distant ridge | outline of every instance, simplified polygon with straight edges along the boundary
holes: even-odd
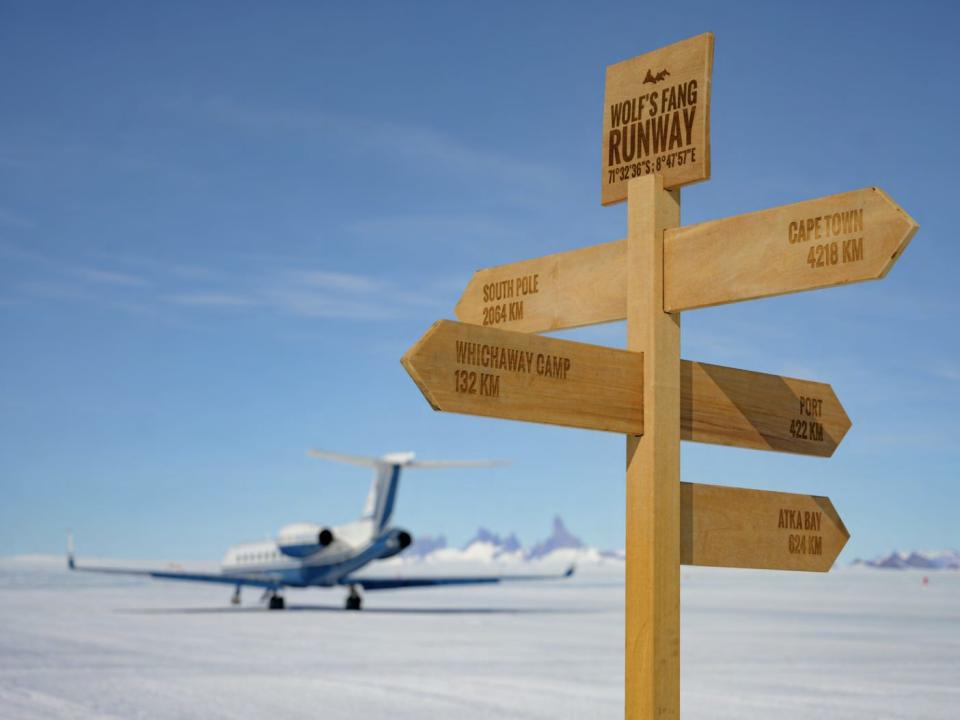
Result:
[[[856,559],[850,565],[887,569],[960,570],[960,552],[953,549],[925,552],[913,551],[908,553],[896,551],[889,554],[870,560]]]
[[[425,535],[417,539],[397,560],[404,562],[455,562],[459,561],[504,563],[561,561],[569,563],[614,561],[623,562],[623,551],[603,551],[590,547],[567,529],[561,517],[555,516],[552,524],[551,535],[526,549],[514,532],[502,535],[481,526],[462,548],[451,548],[443,535],[435,536]]]

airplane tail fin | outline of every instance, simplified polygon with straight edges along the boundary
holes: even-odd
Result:
[[[380,458],[356,456],[317,450],[311,450],[307,453],[314,457],[374,468],[375,473],[362,513],[362,518],[371,520],[376,531],[382,531],[389,523],[395,505],[401,469],[406,467],[425,469],[435,469],[465,467],[487,467],[506,464],[505,461],[490,460],[470,461],[417,461],[413,452],[387,454]]]
[[[74,570],[76,568],[75,559],[75,549],[73,533],[68,531],[67,536],[67,565],[70,570]]]

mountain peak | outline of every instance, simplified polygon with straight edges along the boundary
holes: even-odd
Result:
[[[585,547],[584,543],[577,537],[568,531],[559,515],[554,517],[552,533],[547,539],[535,545],[527,554],[528,559],[534,559],[542,557],[549,554],[555,550],[562,548],[570,548],[577,549]]]
[[[491,545],[499,552],[515,552],[521,549],[522,545],[516,535],[512,533],[504,537],[492,532],[481,526],[477,530],[473,538],[466,543],[464,547],[466,549],[477,543],[483,543]]]
[[[870,560],[855,560],[853,564],[862,565],[875,568],[900,569],[960,570],[960,554],[955,550],[943,550],[945,551],[927,552],[913,551],[909,553],[894,551],[887,555]]]

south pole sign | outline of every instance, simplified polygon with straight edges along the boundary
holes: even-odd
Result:
[[[607,68],[602,141],[601,204],[626,201],[628,237],[475,272],[454,310],[459,321],[438,321],[401,359],[404,366],[435,410],[622,433],[626,436],[625,717],[631,720],[680,717],[680,565],[828,572],[850,535],[828,497],[680,482],[680,440],[822,457],[832,456],[852,424],[832,388],[825,383],[680,359],[680,315],[682,311],[878,279],[887,274],[918,230],[917,223],[880,188],[871,187],[688,226],[680,224],[680,187],[710,177],[709,119],[714,40],[709,32]],[[627,350],[542,337],[538,333],[626,319]]]

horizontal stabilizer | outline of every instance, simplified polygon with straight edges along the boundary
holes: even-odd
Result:
[[[416,460],[413,452],[391,453],[378,458],[351,455],[314,449],[309,449],[308,456],[356,465],[375,468],[387,465],[425,469],[470,468],[490,467],[507,465],[510,461],[500,460],[472,460],[456,461],[434,460]]]
[[[484,460],[462,461],[445,461],[441,460],[435,461],[425,460],[427,461],[412,461],[408,467],[427,469],[460,468],[473,468],[503,466],[508,465],[510,461],[502,460]]]

